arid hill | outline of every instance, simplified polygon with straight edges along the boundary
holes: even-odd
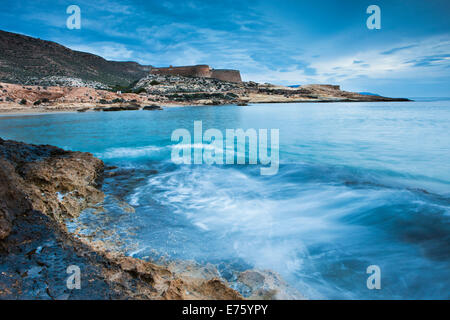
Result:
[[[111,86],[118,85],[128,85],[134,81],[138,80],[148,74],[151,66],[144,66],[134,62],[118,62],[105,60],[104,58],[88,53],[75,51],[56,43],[0,30],[0,81],[4,82],[22,84],[42,84],[34,82],[43,78],[53,76],[77,78],[87,81],[92,81]]]

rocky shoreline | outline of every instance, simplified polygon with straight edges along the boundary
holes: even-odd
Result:
[[[78,216],[82,209],[102,201],[104,194],[99,188],[105,167],[102,161],[87,153],[66,151],[52,146],[38,146],[10,141],[0,140],[0,198],[0,298],[7,299],[144,299],[242,299],[240,295],[219,279],[204,279],[185,276],[181,278],[167,268],[148,262],[124,256],[117,252],[111,252],[99,243],[77,238],[67,232],[64,219]],[[71,265],[78,265],[82,273],[82,290],[69,290],[66,286],[66,268]]]
[[[72,111],[113,111],[136,110],[151,106],[165,107],[178,106],[224,105],[230,104],[244,106],[248,104],[264,103],[349,102],[369,102],[410,101],[403,98],[393,98],[342,91],[339,86],[329,85],[306,85],[298,88],[294,88],[249,82],[233,83],[210,78],[205,78],[159,75],[149,75],[129,86],[116,91],[110,88],[91,84],[80,79],[68,79],[64,78],[65,82],[55,82],[53,86],[27,85],[0,83],[0,113],[30,113]]]
[[[106,167],[103,162],[89,153],[67,151],[48,145],[34,145],[0,139],[0,247],[0,299],[208,299],[212,300],[221,299],[236,300],[243,299],[242,295],[230,287],[213,266],[200,266],[192,262],[175,262],[165,266],[126,256],[102,243],[67,231],[65,221],[78,216],[83,209],[99,205],[104,197],[101,187],[103,177],[109,176],[114,168]],[[250,299],[299,298],[275,273],[250,270],[240,273],[239,280],[253,290]],[[67,266],[77,265],[81,272],[81,289],[67,289]]]

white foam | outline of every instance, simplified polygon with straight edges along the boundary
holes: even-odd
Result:
[[[150,156],[154,155],[156,153],[161,151],[165,147],[149,146],[143,146],[145,147],[127,148],[129,147],[115,148],[111,148],[104,151],[105,152],[94,154],[98,157],[102,159],[130,158],[136,158]]]

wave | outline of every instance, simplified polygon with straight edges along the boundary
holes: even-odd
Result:
[[[285,164],[281,174],[268,178],[259,176],[253,166],[234,167],[218,166],[177,166],[147,178],[145,182],[130,193],[129,200],[147,215],[157,214],[156,208],[164,208],[167,215],[178,222],[167,220],[168,241],[191,241],[182,245],[161,245],[161,234],[151,247],[159,246],[161,252],[170,252],[179,258],[209,261],[213,259],[226,260],[238,257],[257,268],[274,270],[280,273],[302,292],[308,292],[309,298],[349,298],[374,297],[362,287],[356,289],[353,283],[359,277],[364,278],[365,267],[371,264],[379,264],[386,268],[397,268],[390,275],[411,279],[417,270],[436,269],[448,264],[449,258],[444,249],[449,241],[448,199],[432,194],[389,184],[380,183],[383,179],[381,175],[375,178],[372,174],[358,173],[343,167],[332,169],[340,171],[331,176],[323,174],[323,166]],[[407,285],[400,285],[398,290],[413,290]],[[343,275],[338,277],[329,273],[331,268],[337,268],[334,272]],[[141,245],[148,245],[149,239],[144,237]],[[185,232],[180,232],[177,227],[181,222]],[[351,173],[353,183],[345,183]],[[386,298],[393,292],[386,292]],[[415,292],[419,297],[423,292]]]
[[[107,149],[103,152],[94,154],[101,159],[120,159],[146,157],[150,157],[163,150],[166,147],[160,147],[151,145],[149,146],[137,147],[131,148],[133,147],[129,147],[113,148]]]
[[[104,152],[96,153],[94,155],[102,159],[120,159],[135,158],[146,157],[150,158],[155,156],[158,153],[172,149],[177,149],[184,150],[191,149],[189,150],[199,149],[218,152],[235,152],[231,149],[221,149],[212,144],[195,143],[197,144],[175,144],[164,146],[158,146],[152,145],[140,147],[128,147],[112,148],[106,149]]]

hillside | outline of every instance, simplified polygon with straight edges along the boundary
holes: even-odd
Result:
[[[121,62],[109,61],[96,55],[72,50],[56,43],[0,30],[0,82],[4,82],[22,84],[41,84],[36,82],[43,78],[55,76],[64,77],[78,78],[85,81],[95,82],[110,86],[119,85],[127,85],[145,76],[151,67],[141,65],[135,62]]]

